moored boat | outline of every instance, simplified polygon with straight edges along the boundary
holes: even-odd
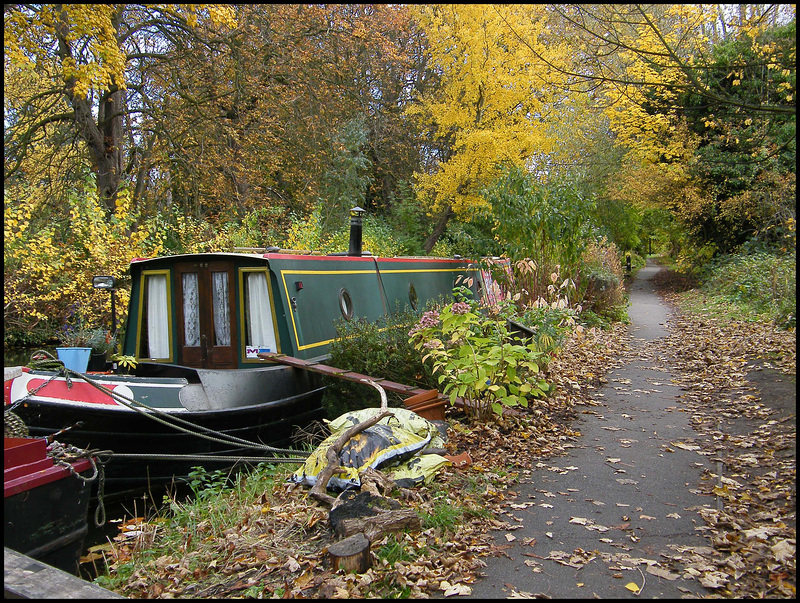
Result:
[[[83,458],[59,465],[47,454],[47,442],[42,438],[18,437],[4,437],[4,545],[12,549],[57,568],[77,575],[84,540],[88,532],[88,509],[91,487],[89,479],[93,477],[94,468],[90,460]]]
[[[319,375],[288,366],[276,366],[258,356],[271,351],[302,359],[325,359],[339,320],[374,319],[408,307],[421,310],[429,299],[451,299],[453,288],[471,278],[472,290],[480,289],[479,267],[459,258],[399,257],[383,258],[361,253],[360,228],[352,227],[349,253],[326,255],[282,251],[274,248],[226,253],[202,253],[133,260],[130,266],[131,290],[121,353],[136,358],[136,368],[114,374],[88,373],[85,381],[53,372],[26,368],[5,383],[5,407],[13,407],[33,435],[47,435],[66,429],[58,438],[82,448],[113,452],[106,466],[106,493],[172,481],[188,474],[195,465],[214,470],[247,459],[287,454],[293,431],[323,417],[321,399],[324,388]]]

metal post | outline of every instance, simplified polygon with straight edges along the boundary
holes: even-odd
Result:
[[[116,280],[112,276],[106,275],[101,275],[97,276],[94,276],[92,282],[94,288],[108,290],[111,295],[111,334],[116,335],[116,322],[115,299],[115,291],[117,284]]]
[[[111,299],[111,333],[112,337],[115,337],[117,328],[116,327],[115,304],[115,289],[110,289]]]

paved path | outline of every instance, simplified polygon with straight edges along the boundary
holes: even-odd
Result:
[[[654,563],[666,561],[662,555],[677,556],[682,547],[704,547],[708,542],[696,528],[705,525],[692,507],[716,505],[714,500],[696,491],[704,464],[712,463],[696,452],[676,447],[672,443],[689,441],[696,436],[678,402],[679,388],[671,384],[671,374],[660,362],[651,342],[665,335],[669,310],[656,293],[651,280],[660,268],[650,263],[638,273],[630,291],[632,354],[606,376],[609,382],[595,398],[601,405],[588,406],[574,426],[583,433],[569,454],[535,464],[516,489],[517,497],[509,502],[504,520],[520,529],[497,532],[496,542],[507,546],[506,557],[486,558],[485,578],[474,584],[471,598],[502,598],[524,595],[557,598],[672,598],[701,595],[707,592],[697,581],[670,575],[671,580],[655,574],[666,571]],[[638,595],[625,587],[631,582],[643,589]]]

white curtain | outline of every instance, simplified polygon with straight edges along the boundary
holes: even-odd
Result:
[[[169,358],[169,332],[167,298],[167,275],[150,275],[147,279],[147,321],[149,349],[149,357],[154,359],[161,358]]]
[[[247,273],[248,325],[248,344],[254,347],[265,348],[272,352],[277,352],[269,295],[266,273],[262,272]]]
[[[183,273],[182,278],[183,300],[184,330],[184,345],[196,347],[200,345],[199,303],[198,294],[198,277],[197,273]]]
[[[213,314],[215,337],[216,338],[215,345],[224,346],[231,346],[230,322],[228,296],[228,276],[227,272],[212,272],[212,278]]]

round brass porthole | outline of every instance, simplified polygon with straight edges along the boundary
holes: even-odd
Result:
[[[410,305],[413,310],[417,310],[418,300],[418,296],[415,288],[413,283],[409,283],[409,291],[408,296]]]
[[[352,300],[348,291],[344,288],[341,288],[339,294],[339,302],[340,310],[343,316],[347,320],[351,320],[353,317],[353,307]]]

